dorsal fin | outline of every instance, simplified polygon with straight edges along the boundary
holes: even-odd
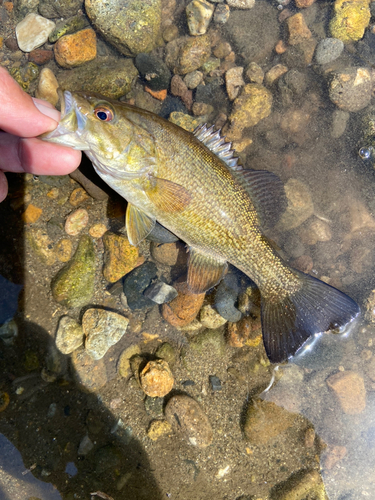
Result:
[[[239,164],[238,165],[239,159],[235,154],[235,151],[231,148],[232,144],[231,142],[226,142],[225,138],[221,134],[221,129],[214,131],[214,126],[207,128],[207,124],[202,124],[195,129],[193,133],[195,137],[199,140],[223,161],[233,170],[242,170],[243,167]]]

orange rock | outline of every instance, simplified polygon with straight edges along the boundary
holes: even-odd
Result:
[[[103,274],[106,280],[112,283],[116,282],[126,274],[133,270],[136,265],[138,257],[138,248],[131,245],[128,239],[122,235],[118,235],[109,231],[103,235],[103,242],[105,250],[104,261]]]
[[[351,371],[342,371],[344,372],[339,372],[331,376],[327,379],[327,384],[334,392],[337,397],[343,411],[347,414],[359,414],[366,408],[366,391],[363,378],[358,373]]]
[[[314,3],[315,3],[315,0],[295,0],[296,6],[299,8],[306,8],[310,6]]]
[[[9,13],[13,11],[13,2],[4,2],[3,5],[5,8]]]
[[[178,283],[174,285],[178,292],[178,296],[169,303],[162,304],[162,315],[165,320],[173,326],[180,327],[187,325],[193,321],[197,316],[199,311],[203,304],[205,293],[199,294],[193,294],[188,290],[187,283]]]
[[[174,378],[167,362],[163,360],[156,360],[148,362],[141,372],[140,375],[140,382],[143,390],[149,397],[163,397],[169,393],[172,390],[174,382]]]
[[[275,47],[275,52],[278,54],[282,54],[286,52],[287,48],[287,47],[284,41],[283,40],[279,40]]]
[[[179,265],[177,266],[182,266],[187,264],[187,254],[185,246],[182,242],[178,241],[177,242],[160,244],[158,243],[152,243],[150,249],[153,259],[162,264],[170,266]]]
[[[40,217],[42,213],[42,209],[39,208],[31,204],[29,204],[22,216],[23,221],[28,224],[35,223]]]
[[[79,188],[74,189],[70,196],[69,201],[71,205],[76,206],[77,206],[87,199],[89,198],[89,196],[85,190],[83,188],[79,187]]]
[[[296,45],[302,42],[311,38],[312,36],[311,32],[307,26],[303,16],[301,13],[299,13],[292,16],[287,19],[287,24],[289,32],[289,39],[288,41],[290,45]]]
[[[75,67],[92,60],[96,58],[96,36],[94,30],[90,28],[88,28],[73,34],[61,37],[54,46],[54,51],[56,60],[59,65],[65,68],[70,68]]]
[[[156,91],[151,90],[149,87],[145,86],[145,91],[147,92],[153,97],[159,100],[164,101],[167,96],[167,89]]]
[[[252,347],[257,347],[260,343],[262,339],[262,335],[261,328],[260,319],[255,320],[249,316],[246,316],[236,323],[228,323],[227,337],[227,341],[230,346],[235,347],[243,347],[244,345],[248,345]]]

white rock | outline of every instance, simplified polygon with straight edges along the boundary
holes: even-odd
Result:
[[[225,75],[227,93],[230,100],[234,100],[238,95],[241,89],[245,84],[242,76],[244,68],[242,67],[235,67],[228,69]]]
[[[206,33],[208,26],[212,18],[214,10],[214,6],[205,0],[194,0],[187,5],[186,10],[187,20],[190,32],[192,36],[202,35]]]
[[[239,9],[251,9],[255,4],[255,0],[227,0],[227,4],[231,7]]]
[[[24,52],[29,52],[41,46],[47,41],[50,34],[55,27],[55,23],[52,21],[34,13],[29,13],[16,27],[16,35],[19,48]]]
[[[48,68],[43,68],[40,74],[38,85],[36,92],[36,97],[42,99],[46,100],[54,106],[58,103],[59,98],[57,93],[57,89],[59,86],[58,82],[53,72]]]

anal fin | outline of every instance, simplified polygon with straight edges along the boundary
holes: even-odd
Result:
[[[132,245],[136,246],[145,239],[155,226],[155,220],[150,217],[142,211],[130,203],[128,203],[126,214],[126,224],[127,234],[129,241]]]
[[[202,252],[190,247],[189,252],[188,270],[187,283],[189,288],[192,293],[199,294],[204,292],[216,285],[223,277],[227,269],[227,264],[225,260],[220,260],[208,254]]]

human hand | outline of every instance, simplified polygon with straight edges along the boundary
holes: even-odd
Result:
[[[9,74],[6,70],[0,67],[0,100],[1,104],[0,123],[0,203],[6,197],[8,189],[7,179],[4,172],[26,172],[38,175],[67,175],[78,167],[81,159],[81,152],[67,147],[46,142],[36,137],[41,134],[55,129],[60,118],[60,113],[47,101],[32,98],[26,93],[21,88]]]

